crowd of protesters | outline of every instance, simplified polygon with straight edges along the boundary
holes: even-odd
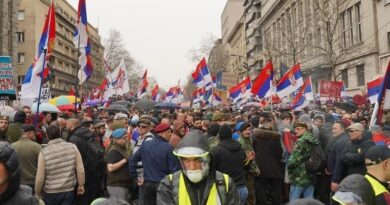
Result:
[[[70,112],[33,114],[28,106],[15,113],[12,123],[7,116],[0,116],[0,149],[0,204],[45,204],[50,205],[63,204],[119,204],[136,203],[141,205],[160,204],[181,204],[185,202],[192,204],[209,204],[214,186],[218,191],[221,204],[278,205],[286,203],[295,204],[362,204],[375,205],[390,204],[389,184],[390,180],[390,113],[384,116],[383,126],[369,126],[370,107],[359,107],[354,111],[346,111],[330,104],[316,109],[301,111],[280,110],[268,111],[253,107],[249,110],[235,111],[224,109],[202,110],[172,110],[164,109],[145,112],[132,108],[126,113],[88,108],[76,114]],[[188,155],[185,147],[200,139],[202,154]],[[186,191],[174,188],[175,184],[192,183]],[[215,174],[216,185],[207,185],[211,173]],[[176,176],[182,170],[185,174]],[[196,166],[203,167],[199,171]]]

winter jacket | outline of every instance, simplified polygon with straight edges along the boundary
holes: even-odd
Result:
[[[248,137],[243,137],[242,135],[238,138],[238,142],[242,145],[241,146],[244,150],[247,153],[253,151],[254,151],[253,141],[252,136]],[[248,173],[252,174],[253,175],[257,175],[261,172],[260,171],[257,164],[255,158],[253,161],[252,159],[249,163]]]
[[[288,172],[290,181],[292,185],[305,187],[311,185],[315,184],[316,179],[316,175],[308,171],[305,166],[305,162],[310,159],[311,148],[312,149],[314,145],[318,145],[320,143],[318,139],[312,136],[311,132],[307,132],[299,138],[291,155],[288,162]]]
[[[345,169],[343,163],[340,162],[340,158],[342,154],[343,149],[345,148],[349,141],[349,137],[347,133],[345,132],[336,139],[333,145],[328,144],[328,147],[331,147],[328,156],[327,162],[327,166],[328,172],[330,172],[332,176],[332,182],[339,183],[346,174],[344,171]],[[336,138],[335,136],[331,139]],[[332,141],[334,140],[329,140]]]
[[[26,118],[26,114],[22,111],[17,111],[14,116],[14,123],[10,124],[7,130],[7,135],[10,142],[12,143],[17,141],[21,135],[21,130],[22,126],[25,122]]]
[[[128,187],[131,182],[131,178],[130,173],[128,170],[128,168],[127,164],[125,164],[117,170],[111,172],[107,172],[106,181],[107,186],[111,186]],[[107,164],[112,163],[110,164],[114,164],[124,159],[128,160],[130,155],[126,152],[126,148],[116,145],[112,145],[107,153]]]
[[[340,158],[341,162],[344,163],[347,169],[347,173],[348,175],[353,174],[362,174],[362,175],[366,174],[366,169],[364,156],[367,150],[371,147],[375,145],[375,144],[370,138],[370,136],[368,132],[363,132],[363,136],[361,140],[351,141],[351,139],[344,149]]]
[[[154,140],[144,141],[143,143],[138,151],[134,153],[134,155],[130,157],[129,164],[130,173],[135,177],[137,177],[137,173],[136,169],[138,161],[142,161],[144,171],[143,176],[145,181],[154,182],[159,182],[167,175],[175,172],[179,170],[180,166],[178,160],[173,153],[173,146],[169,144],[167,140],[156,134]]]
[[[279,178],[279,179],[283,178],[283,168],[281,160],[282,160],[282,155],[283,151],[280,139],[280,134],[276,132],[255,128],[253,131],[253,144],[256,154],[256,163],[258,164],[260,171],[259,177],[264,178]]]
[[[364,204],[371,205],[387,205],[385,204],[375,204],[374,202],[374,198],[375,196],[374,191],[371,186],[367,179],[362,175],[358,174],[353,174],[348,176],[340,182],[339,187],[336,193],[333,197],[333,200],[337,199],[337,195],[341,193],[340,192],[344,195],[350,195],[348,196],[356,195],[361,199]],[[335,204],[339,204],[337,203],[332,203]]]
[[[21,137],[17,142],[13,143],[13,146],[18,154],[20,163],[21,165],[21,183],[25,185],[34,185],[37,172],[38,161],[38,157],[41,150],[41,146],[35,142],[27,138]]]
[[[195,184],[189,181],[184,174],[184,182],[192,205],[203,205],[207,202],[211,188],[216,180],[216,174],[222,175],[222,173],[215,171],[210,171],[206,178],[200,182]],[[166,176],[160,183],[157,193],[157,201],[159,205],[179,205],[179,197],[184,197],[179,195],[179,186],[173,184],[179,184],[171,181],[170,177]],[[224,205],[235,205],[240,204],[239,197],[236,187],[232,179],[230,177],[229,179],[227,191],[223,192],[218,190],[219,193],[226,193],[224,197],[225,201]],[[183,171],[178,171],[173,174],[172,179],[177,179],[182,172]],[[219,189],[220,185],[216,187]]]
[[[319,128],[319,138],[321,145],[322,149],[325,150],[329,140],[332,138],[332,129],[333,123],[324,123],[324,125],[323,126]]]
[[[20,166],[18,156],[14,149],[13,149],[9,143],[4,142],[0,142],[0,150],[2,150],[0,153],[0,160],[5,166],[6,170],[6,174],[8,174],[8,186],[6,190],[0,195],[0,204],[5,205],[14,205],[18,204],[22,205],[38,205],[39,203],[38,199],[33,196],[31,188],[20,184]]]
[[[105,175],[104,174],[104,169],[105,165],[101,164],[102,170],[90,170],[88,164],[91,163],[88,159],[88,143],[91,141],[95,140],[95,136],[91,130],[83,126],[79,126],[69,133],[69,138],[68,136],[67,141],[72,143],[75,144],[79,151],[82,158],[83,164],[85,168],[85,176],[86,184],[88,184],[92,182],[96,183],[101,180],[101,176]]]
[[[244,166],[245,166],[246,155],[245,151],[241,148],[241,144],[230,138],[228,139],[221,140],[219,144],[211,151],[211,153],[216,170],[229,175],[234,181],[237,187],[246,185]]]

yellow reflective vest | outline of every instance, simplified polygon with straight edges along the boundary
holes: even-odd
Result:
[[[191,200],[187,190],[187,188],[185,184],[183,173],[180,173],[179,183],[178,192],[178,205],[191,205]],[[222,204],[218,193],[217,186],[214,181],[207,200],[207,205],[218,205]],[[228,188],[229,180],[229,176],[225,174],[223,174],[225,184],[226,192],[227,193],[228,193],[229,187]],[[171,174],[170,173],[169,177],[172,182],[173,179],[173,175]]]

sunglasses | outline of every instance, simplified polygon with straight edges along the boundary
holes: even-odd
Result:
[[[150,126],[148,126],[142,125],[144,126],[139,126],[139,128],[148,128]]]
[[[357,131],[359,130],[348,130],[349,133],[352,133]]]

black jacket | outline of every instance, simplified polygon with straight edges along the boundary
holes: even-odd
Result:
[[[281,143],[281,137],[279,133],[262,129],[253,129],[253,143],[254,149],[256,153],[256,163],[258,164],[260,171],[259,177],[266,178],[283,178],[283,168],[281,160],[283,151]]]
[[[328,145],[327,146],[327,166],[328,172],[330,172],[332,176],[332,182],[338,183],[345,177],[346,173],[344,172],[345,168],[344,169],[344,164],[339,161],[343,151],[349,141],[349,137],[347,133],[345,131],[343,134],[336,138],[337,137],[332,137],[329,141]]]
[[[349,142],[343,151],[340,160],[346,165],[347,169],[347,173],[348,175],[355,174],[362,174],[362,175],[366,174],[366,169],[364,156],[366,152],[370,147],[375,146],[375,143],[371,140],[369,132],[365,131],[363,135],[362,139],[354,141],[349,141]]]
[[[211,153],[213,160],[212,162],[216,170],[229,175],[234,181],[237,187],[246,185],[244,166],[245,166],[246,152],[241,148],[241,144],[233,139],[229,138],[230,139],[221,140],[219,144],[211,151]]]

